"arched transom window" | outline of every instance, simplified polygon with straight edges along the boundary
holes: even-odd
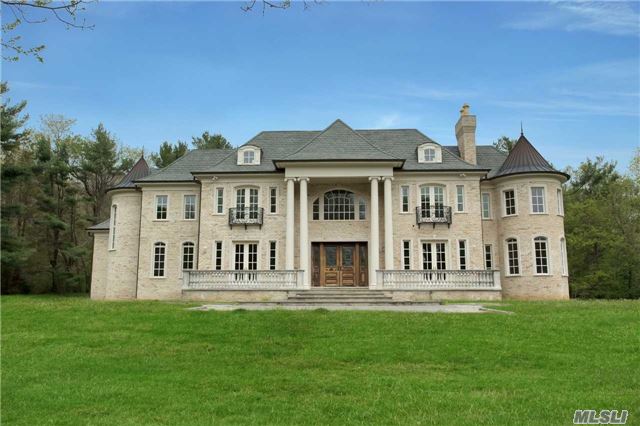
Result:
[[[344,190],[335,190],[324,193],[324,220],[355,220],[355,198],[354,193]]]

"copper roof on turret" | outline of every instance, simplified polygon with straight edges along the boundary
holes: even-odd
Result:
[[[135,164],[127,174],[114,186],[109,188],[109,190],[135,188],[134,181],[141,179],[147,176],[151,173],[149,166],[144,157],[143,155]]]
[[[547,173],[561,175],[568,179],[570,176],[557,170],[544,158],[526,138],[522,132],[520,137],[499,169],[493,173],[490,173],[488,177],[490,179],[518,174],[537,173]]]

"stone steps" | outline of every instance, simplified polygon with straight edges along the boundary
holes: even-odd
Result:
[[[373,290],[366,288],[348,288],[341,287],[337,288],[316,288],[308,290],[297,291],[290,295],[286,301],[274,302],[281,305],[312,305],[323,306],[321,305],[344,306],[373,305],[379,306],[382,305],[409,305],[436,304],[440,302],[420,302],[394,301],[392,297],[380,290]]]

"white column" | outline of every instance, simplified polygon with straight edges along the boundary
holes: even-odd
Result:
[[[371,187],[370,229],[369,250],[369,287],[376,287],[377,275],[377,271],[379,268],[379,219],[378,196],[378,189],[379,177],[370,177]]]
[[[295,189],[294,178],[286,178],[287,186],[287,195],[286,218],[286,253],[285,270],[294,270],[294,193]]]
[[[300,214],[299,238],[300,252],[299,269],[303,271],[303,287],[308,288],[310,287],[309,251],[308,234],[308,215],[307,208],[308,204],[307,195],[307,184],[309,179],[304,177],[299,178],[300,184],[300,206],[299,210]]]
[[[394,270],[394,257],[393,234],[392,203],[392,177],[384,177],[384,234],[385,270]]]

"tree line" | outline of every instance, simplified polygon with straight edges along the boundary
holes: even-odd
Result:
[[[34,128],[24,112],[26,101],[13,104],[7,97],[8,86],[2,82],[0,89],[3,99],[0,119],[1,147],[1,267],[2,293],[88,292],[90,284],[92,239],[87,235],[86,228],[107,218],[109,209],[107,189],[118,181],[143,153],[139,149],[118,145],[116,137],[100,123],[89,135],[79,135],[73,132],[74,120],[58,115],[41,116],[40,128]],[[566,169],[572,178],[564,185],[565,227],[569,265],[571,296],[579,298],[640,298],[640,149],[636,151],[628,171],[624,173],[617,171],[616,163],[599,157],[594,160],[587,159],[575,168]],[[155,167],[164,167],[186,153],[190,147],[185,141],[164,141],[158,152],[148,155]],[[193,149],[232,148],[222,135],[205,133],[190,140]],[[497,148],[507,152],[514,146],[516,140],[501,136],[496,142]]]
[[[59,115],[42,116],[37,129],[30,126],[29,117],[24,112],[26,101],[13,104],[7,96],[9,88],[6,83],[1,83],[0,90],[3,99],[0,118],[2,179],[1,192],[1,271],[2,293],[88,292],[90,284],[92,240],[86,232],[86,228],[107,218],[109,209],[107,189],[118,181],[142,154],[141,150],[125,146],[118,146],[115,136],[100,123],[87,137],[72,132],[75,120]],[[187,152],[188,145],[180,140],[174,143],[164,141],[159,152],[149,155],[155,167],[164,167]],[[229,143],[222,135],[205,132],[200,136],[192,137],[193,148],[231,148]]]

